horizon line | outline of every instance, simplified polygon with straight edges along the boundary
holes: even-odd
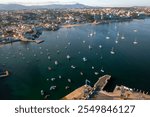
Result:
[[[63,2],[65,3],[61,2],[63,3],[57,2],[53,2],[41,3],[35,4],[37,3],[33,4],[27,3],[16,2],[2,3],[0,2],[1,5],[8,5],[13,4],[27,6],[39,6],[52,5],[70,5],[79,4],[87,6],[91,7],[89,6],[94,7],[150,7],[150,5],[142,5],[128,6],[102,6],[96,5],[98,6],[94,5],[88,5],[77,2]]]

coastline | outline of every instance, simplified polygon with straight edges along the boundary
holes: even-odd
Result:
[[[65,24],[59,27],[64,28],[70,28],[80,26],[84,24]]]
[[[90,22],[75,24],[63,24],[58,27],[61,28],[70,28],[77,27],[85,25],[96,25],[107,24],[117,22],[117,23],[120,22],[127,22],[135,20],[142,20],[140,19],[126,19],[122,20],[123,19],[119,20],[106,20],[98,21]],[[42,43],[43,42],[45,41],[43,40],[35,40],[37,39],[33,40],[24,38],[20,38],[22,39],[15,40],[11,42],[3,43],[0,44],[0,47],[2,47],[6,44],[8,44],[20,41],[25,42],[34,42],[38,44]],[[146,17],[145,19],[147,19]],[[56,29],[55,31],[57,31]]]

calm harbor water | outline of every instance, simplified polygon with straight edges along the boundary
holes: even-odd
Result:
[[[106,88],[106,90],[111,91],[117,85],[124,85],[133,88],[140,89],[146,91],[150,91],[150,47],[150,19],[143,20],[135,20],[131,22],[124,22],[107,24],[97,25],[83,25],[79,27],[67,28],[62,28],[55,32],[43,32],[39,39],[45,39],[45,42],[40,44],[16,42],[16,43],[6,45],[0,48],[0,68],[8,69],[12,74],[8,77],[0,80],[0,99],[44,99],[44,96],[41,95],[41,90],[43,90],[45,95],[49,95],[48,99],[59,99],[85,83],[86,79],[90,80],[92,85],[96,82],[99,77],[105,74],[108,74],[112,76],[112,78]],[[50,86],[56,86],[56,90],[50,90]],[[69,54],[70,59],[67,58]]]

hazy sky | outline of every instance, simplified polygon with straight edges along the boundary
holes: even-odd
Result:
[[[66,4],[67,2],[67,4],[72,3],[80,3],[93,6],[150,6],[150,0],[0,0],[0,3],[15,3],[27,5],[38,5],[43,4],[41,5],[45,4],[60,3]]]

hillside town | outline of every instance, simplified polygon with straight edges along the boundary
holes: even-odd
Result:
[[[2,45],[18,41],[31,41],[36,42],[35,40],[41,35],[43,30],[51,31],[55,31],[59,29],[61,27],[65,25],[76,25],[88,23],[97,24],[113,22],[122,21],[129,21],[135,19],[143,19],[150,16],[150,8],[142,7],[131,7],[129,8],[96,8],[76,9],[44,9],[24,10],[14,10],[8,11],[4,10],[0,11],[0,45]],[[37,41],[37,43],[43,42],[43,40],[39,40],[41,41]]]

